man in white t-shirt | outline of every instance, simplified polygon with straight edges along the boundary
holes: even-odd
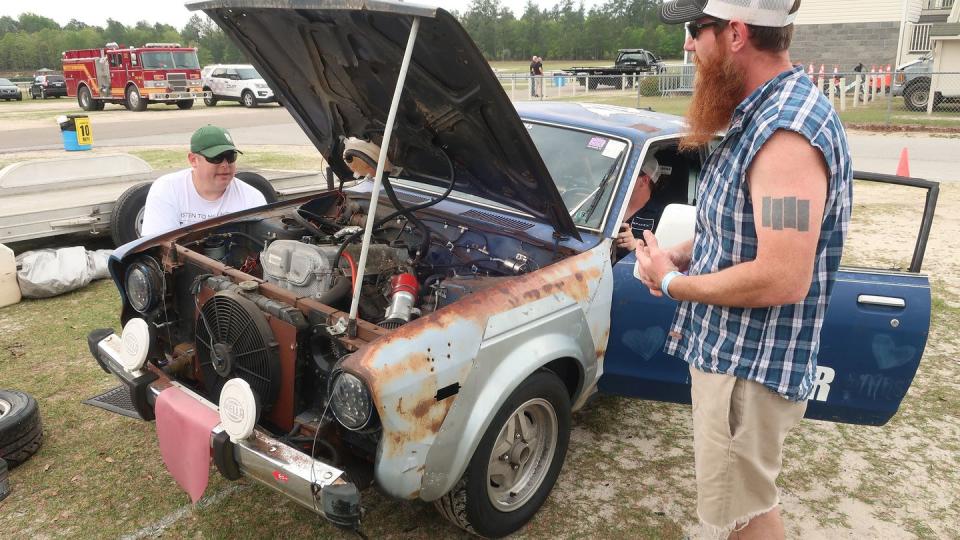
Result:
[[[224,128],[208,125],[197,129],[191,137],[191,145],[188,157],[190,168],[162,176],[152,184],[146,200],[141,231],[141,236],[152,236],[222,215],[267,204],[264,196],[255,188],[234,177],[237,168],[236,163],[239,152],[235,146],[229,133]]]

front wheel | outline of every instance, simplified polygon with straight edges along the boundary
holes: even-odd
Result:
[[[126,105],[129,110],[134,111],[144,111],[147,106],[147,102],[141,95],[138,89],[134,86],[128,86],[126,93]]]
[[[913,111],[921,111],[926,110],[930,91],[929,83],[919,83],[912,85],[905,93],[904,98],[906,109]]]
[[[250,108],[256,107],[258,105],[255,95],[250,91],[244,91],[241,97],[241,102],[245,107]]]
[[[205,106],[212,107],[218,103],[218,99],[214,95],[210,89],[211,88],[204,88],[203,91],[206,92],[210,92],[210,97],[204,97],[203,99]]]
[[[571,420],[570,399],[565,386],[555,373],[545,370],[534,373],[513,392],[500,409],[481,440],[464,474],[453,489],[435,502],[435,506],[444,517],[465,530],[486,537],[502,537],[515,532],[530,520],[546,499],[555,483],[563,463],[568,446]]]
[[[182,110],[187,110],[192,108],[194,104],[194,99],[187,99],[185,100],[178,100],[176,103],[177,107]]]

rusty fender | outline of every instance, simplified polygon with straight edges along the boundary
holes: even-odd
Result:
[[[602,373],[602,360],[609,332],[613,278],[610,263],[611,240],[607,239],[592,249],[552,265],[473,294],[426,317],[410,323],[363,348],[344,361],[343,368],[363,379],[370,389],[383,427],[375,464],[376,479],[383,489],[395,497],[433,500],[446,493],[461,476],[487,426],[508,396],[527,376],[551,361],[566,357],[577,363],[582,379],[572,401],[579,407]]]

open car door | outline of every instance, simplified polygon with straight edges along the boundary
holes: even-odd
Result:
[[[822,329],[815,387],[805,417],[856,424],[883,425],[895,414],[915,375],[926,344],[930,324],[931,306],[930,284],[927,276],[920,271],[939,192],[939,183],[926,180],[854,171],[854,180],[913,187],[926,190],[926,201],[912,257],[907,269],[888,269],[841,266]],[[614,264],[614,285],[611,332],[599,389],[605,393],[656,400],[690,403],[688,363],[662,352],[677,304],[670,299],[653,297],[633,274],[636,258],[631,254]],[[669,216],[663,216],[656,230],[657,237],[677,235],[661,230],[660,226],[671,226]]]

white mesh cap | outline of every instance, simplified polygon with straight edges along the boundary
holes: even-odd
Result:
[[[649,153],[641,165],[641,172],[650,177],[651,181],[655,184],[657,183],[661,175],[661,171],[659,163],[656,157],[651,154],[653,153]]]
[[[796,0],[674,0],[665,2],[661,6],[660,17],[663,22],[670,24],[675,24],[693,21],[705,16],[726,20],[739,20],[751,25],[767,27],[784,27],[793,23],[796,17],[796,12],[790,13]]]

